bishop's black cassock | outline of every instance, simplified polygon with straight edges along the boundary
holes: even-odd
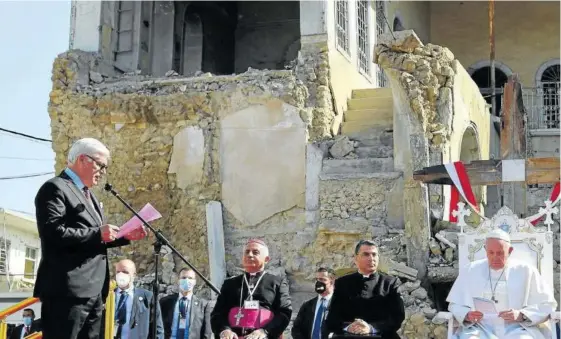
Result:
[[[404,305],[400,294],[397,290],[400,282],[397,278],[377,272],[365,277],[357,272],[338,278],[335,283],[334,292],[323,330],[323,338],[326,339],[331,332],[337,335],[344,334],[344,328],[351,324],[355,319],[361,319],[368,323],[378,331],[379,337],[386,339],[399,339],[397,333],[405,317]]]
[[[246,300],[248,296],[248,288],[246,284],[242,284],[244,274],[247,278],[250,285],[255,286],[260,276],[264,274],[261,280],[258,284],[253,295],[253,300],[259,301],[260,307],[265,308],[274,313],[273,319],[263,327],[268,333],[268,339],[275,339],[279,338],[288,325],[290,321],[292,313],[292,308],[287,279],[267,273],[259,272],[253,276],[247,273],[234,277],[225,280],[221,288],[220,294],[217,299],[216,304],[211,314],[211,327],[216,339],[219,338],[220,333],[229,328],[239,336],[245,336],[249,334],[249,329],[244,334],[240,328],[231,328],[228,319],[228,315],[231,309],[235,307],[240,307],[240,292],[243,293],[242,300]]]

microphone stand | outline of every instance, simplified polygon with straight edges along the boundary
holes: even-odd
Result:
[[[158,268],[160,252],[163,245],[168,246],[175,255],[176,255],[198,275],[217,295],[221,295],[219,289],[216,287],[193,266],[165,237],[160,230],[156,229],[147,222],[113,189],[111,184],[106,183],[104,189],[112,194],[143,223],[145,227],[149,229],[155,236],[156,240],[153,244],[155,259],[155,276],[153,286],[153,290],[152,321],[153,326],[152,331],[152,339],[157,339],[157,312],[159,301],[158,302],[159,286],[158,278],[159,270]]]

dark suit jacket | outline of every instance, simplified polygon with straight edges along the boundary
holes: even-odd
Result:
[[[208,300],[193,295],[191,301],[191,306],[189,324],[189,339],[212,339],[212,334],[210,320],[211,307]],[[176,303],[179,297],[178,293],[169,295],[161,299],[160,303],[163,316],[165,339],[169,339],[171,337],[173,320]]]
[[[313,326],[317,303],[319,299],[317,296],[303,303],[294,321],[293,326],[291,330],[292,338],[295,339],[311,339],[312,332]],[[323,328],[324,323],[323,321],[322,326]],[[329,305],[327,308],[329,309]]]
[[[383,338],[400,338],[397,334],[405,317],[404,305],[400,294],[397,290],[400,281],[396,278],[382,273],[375,273],[368,279],[364,279],[362,275],[357,272],[336,279],[334,293],[332,297],[329,311],[323,327],[323,338],[327,338],[329,333],[344,334],[343,329],[357,318],[364,320],[380,332]]]
[[[129,339],[143,339],[152,338],[153,324],[151,320],[152,313],[153,293],[145,289],[134,287],[134,297],[132,305],[131,315],[128,324],[130,326],[129,335]],[[157,339],[164,339],[164,332],[161,311],[158,304],[157,311],[156,329],[157,331]],[[101,334],[105,333],[105,321],[106,313],[104,310],[102,319]],[[116,296],[115,301],[117,304],[118,300],[118,296]]]
[[[271,310],[274,314],[273,318],[268,324],[263,327],[268,333],[268,339],[274,339],[279,338],[288,325],[292,314],[292,308],[287,279],[267,273],[257,286],[253,296],[253,300],[258,301],[261,307]],[[239,275],[225,280],[221,288],[221,293],[218,297],[214,308],[211,314],[211,321],[212,331],[217,339],[222,330],[231,329],[228,321],[228,314],[233,307],[239,307],[240,301],[240,293],[242,285],[243,275]],[[248,295],[247,286],[244,284],[242,295],[244,301]],[[234,327],[232,330],[238,334],[242,332]]]
[[[38,270],[34,291],[34,297],[43,298],[55,298],[68,297],[87,298],[94,297],[101,293],[104,302],[108,294],[109,284],[109,269],[107,257],[107,248],[125,245],[130,242],[123,238],[108,244],[102,243],[100,227],[105,223],[100,218],[103,214],[97,199],[92,193],[91,197],[95,208],[87,201],[84,195],[63,171],[59,176],[49,180],[42,185],[37,194],[35,200],[37,225],[40,238],[42,255]]]
[[[24,325],[22,324],[14,328],[9,337],[9,339],[20,339],[21,337],[22,331],[24,327]],[[32,330],[27,335],[37,332],[41,331],[40,327],[35,323],[32,323],[30,330]]]

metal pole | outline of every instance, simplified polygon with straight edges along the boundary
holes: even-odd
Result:
[[[489,0],[489,34],[490,56],[490,69],[491,103],[491,112],[492,116],[496,116],[496,98],[495,81],[496,83],[495,76],[495,43],[494,20],[494,0]]]

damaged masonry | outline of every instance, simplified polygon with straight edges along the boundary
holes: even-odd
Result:
[[[378,243],[381,256],[380,270],[399,277],[404,284],[399,288],[406,306],[406,319],[399,334],[404,338],[446,338],[446,326],[432,322],[436,313],[446,307],[444,299],[457,271],[457,237],[455,227],[434,221],[441,216],[444,194],[440,188],[425,188],[411,178],[414,170],[458,159],[465,161],[490,158],[490,124],[486,103],[467,71],[448,48],[432,44],[424,45],[412,30],[377,36],[378,45],[366,54],[385,70],[386,87],[374,85],[375,71],[367,81],[356,68],[357,60],[342,60],[335,38],[306,23],[310,13],[335,14],[303,6],[320,6],[322,2],[305,2],[286,8],[276,1],[266,10],[259,1],[226,5],[211,3],[183,17],[169,4],[133,3],[134,10],[155,14],[143,16],[158,34],[149,37],[142,27],[129,53],[124,49],[113,56],[110,47],[111,20],[103,18],[98,52],[84,52],[79,45],[55,59],[49,109],[57,170],[64,168],[66,151],[73,140],[87,136],[101,139],[111,150],[113,160],[107,176],[113,185],[134,208],[150,202],[164,217],[154,223],[188,259],[219,287],[224,277],[240,273],[241,247],[249,237],[259,236],[269,244],[272,259],[267,270],[288,277],[295,316],[302,302],[313,295],[312,279],[318,266],[334,267],[339,275],[353,271],[352,253],[359,238],[372,239]],[[112,253],[113,258],[134,257],[142,283],[152,283],[153,260],[150,242],[141,242]],[[169,253],[164,255],[159,281],[161,294],[176,291],[175,274],[183,265]],[[106,216],[117,225],[131,217],[119,203],[100,192],[95,193],[104,201]],[[224,55],[217,56],[217,35],[227,40]],[[212,10],[218,12],[225,22],[209,26]],[[199,283],[197,292],[211,298],[210,291]],[[225,249],[209,246],[222,236]],[[483,201],[487,192],[480,190],[474,193]],[[281,36],[276,44],[266,44],[272,37]],[[207,38],[207,44],[190,44]]]

